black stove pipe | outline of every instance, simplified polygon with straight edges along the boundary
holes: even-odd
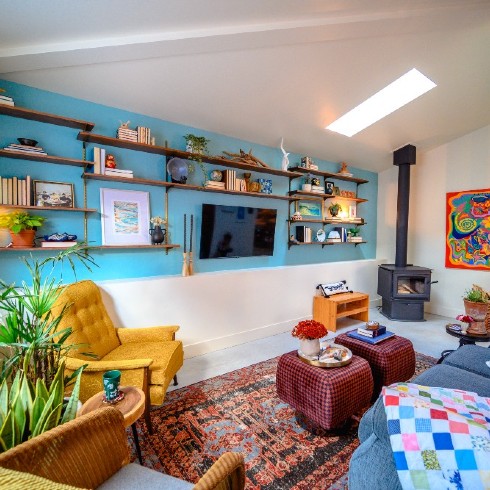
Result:
[[[396,241],[395,267],[407,267],[407,252],[408,230],[409,206],[410,184],[410,165],[416,164],[416,147],[412,145],[407,145],[394,151],[394,165],[399,166],[398,183],[397,210]]]

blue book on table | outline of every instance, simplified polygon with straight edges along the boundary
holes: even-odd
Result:
[[[388,331],[385,333],[376,337],[371,338],[360,334],[358,334],[356,330],[354,330],[347,333],[347,336],[363,341],[370,344],[376,344],[394,336],[395,336],[395,333]]]

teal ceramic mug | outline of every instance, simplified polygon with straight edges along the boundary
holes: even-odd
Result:
[[[119,394],[119,387],[121,376],[121,372],[118,370],[111,370],[103,373],[103,378],[104,394],[107,402],[112,402],[118,398]]]

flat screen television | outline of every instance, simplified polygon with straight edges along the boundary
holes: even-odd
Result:
[[[277,209],[254,208],[250,207],[202,204],[202,218],[199,259],[216,258],[231,258],[257,256],[273,256],[275,230]]]

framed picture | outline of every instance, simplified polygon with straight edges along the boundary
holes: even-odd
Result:
[[[322,219],[322,203],[318,201],[300,201],[297,205],[297,209],[303,217]]]
[[[334,182],[325,180],[325,193],[331,195],[335,194],[334,193],[334,189],[335,185]]]
[[[143,245],[150,244],[150,236],[149,232],[150,226],[149,197],[149,193],[141,191],[133,191],[105,188],[100,188],[101,210],[102,240],[102,245]]]
[[[350,205],[349,208],[349,218],[356,218],[356,206],[354,205]]]
[[[490,247],[489,243],[490,229],[490,188],[473,190],[446,193],[446,236],[445,267],[450,268],[490,271]]]
[[[34,201],[35,205],[41,207],[74,207],[74,189],[72,183],[68,183],[45,181],[36,180],[33,181]]]

